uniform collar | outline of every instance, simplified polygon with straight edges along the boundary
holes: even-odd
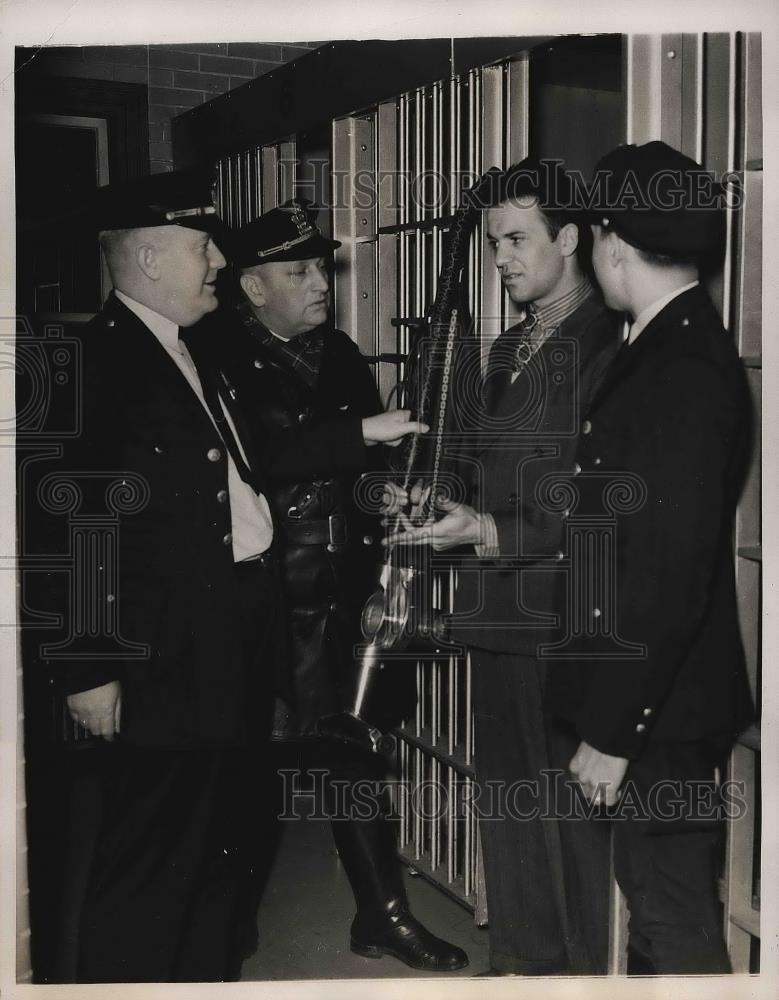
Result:
[[[179,336],[179,328],[177,324],[119,290],[115,290],[115,296],[121,302],[151,331],[168,351],[180,351]]]
[[[639,313],[629,330],[628,343],[632,344],[653,319],[675,298],[697,286],[699,282],[697,279],[673,290],[662,297],[656,300]]]

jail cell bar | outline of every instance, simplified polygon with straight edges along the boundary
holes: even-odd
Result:
[[[220,216],[230,228],[236,228],[251,222],[294,196],[295,190],[296,146],[294,141],[289,140],[231,154],[217,161],[215,203]]]
[[[333,236],[344,244],[336,253],[337,285],[336,324],[346,329],[373,362],[384,405],[402,405],[403,362],[434,298],[443,258],[445,234],[463,193],[486,169],[523,158],[527,148],[527,58],[519,57],[403,94],[369,112],[334,120],[332,127],[332,160],[339,193],[333,212]],[[478,924],[487,918],[474,798],[474,738],[469,659],[451,656],[416,660],[418,697],[416,715],[398,729],[400,852],[412,868],[474,911]],[[470,246],[467,270],[469,305],[477,336],[486,349],[507,322],[512,309],[486,250],[481,223]],[[456,581],[455,571],[447,568],[434,577],[434,599],[436,608],[450,612]]]

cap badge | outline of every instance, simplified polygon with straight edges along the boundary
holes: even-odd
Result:
[[[292,213],[292,220],[296,227],[300,236],[306,236],[315,231],[315,227],[310,223],[303,208],[300,204],[295,203]]]

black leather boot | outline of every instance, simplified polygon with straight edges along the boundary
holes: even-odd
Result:
[[[410,913],[401,875],[401,864],[396,855],[394,833],[390,821],[382,816],[367,820],[352,819],[336,820],[331,823],[338,852],[350,882],[357,906],[357,912],[351,927],[351,951],[362,956],[378,958],[385,954],[394,956],[412,968],[438,972],[451,972],[468,966],[468,957],[463,950],[434,936]]]

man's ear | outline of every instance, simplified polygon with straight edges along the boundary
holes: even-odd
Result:
[[[141,244],[136,248],[135,255],[136,262],[139,268],[147,278],[154,281],[159,280],[161,269],[158,248],[151,244]]]
[[[252,305],[257,307],[261,307],[265,305],[265,298],[263,290],[262,282],[258,275],[248,272],[246,272],[240,275],[239,281],[240,287]]]
[[[608,256],[613,265],[617,266],[627,260],[636,256],[635,248],[626,242],[618,235],[616,231],[612,230],[606,234]]]
[[[560,230],[558,234],[557,241],[563,256],[569,257],[575,254],[579,243],[579,233],[577,225],[573,223],[566,223]]]
[[[621,239],[613,229],[605,229],[600,226],[593,226],[593,239],[594,243],[600,243],[605,250],[605,258],[610,266],[615,267],[624,259],[625,251],[628,247]]]

